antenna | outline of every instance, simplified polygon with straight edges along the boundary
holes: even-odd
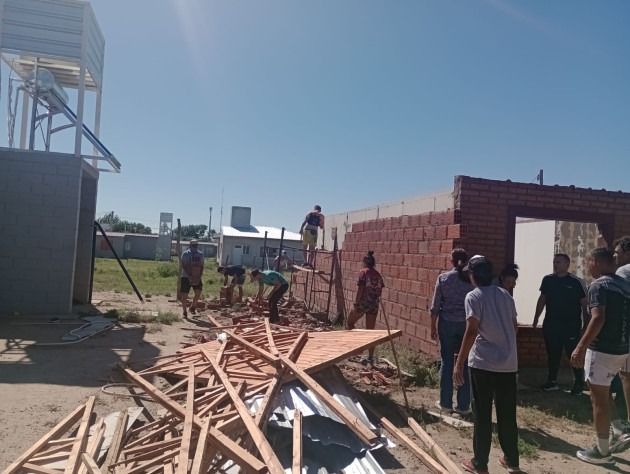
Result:
[[[211,234],[212,213],[212,211],[213,209],[211,205],[209,208],[209,221],[207,234],[208,238],[208,240],[210,240]]]
[[[544,183],[544,170],[542,169],[540,169],[538,174],[536,178],[538,181],[539,185],[543,185]]]
[[[224,187],[222,187],[221,194],[221,198],[220,217],[220,232],[222,232],[222,223],[223,215],[224,197]]]

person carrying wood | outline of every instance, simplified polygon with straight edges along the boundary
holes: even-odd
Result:
[[[321,206],[315,205],[313,210],[307,214],[300,228],[299,232],[302,236],[304,251],[304,266],[308,266],[312,268],[314,264],[314,253],[317,243],[318,229],[324,229],[324,216],[321,212]]]
[[[232,279],[230,285],[232,292],[235,287],[238,287],[239,300],[242,300],[243,296],[243,285],[245,282],[245,270],[242,266],[238,265],[233,265],[229,266],[219,266],[217,269],[218,272],[224,275],[224,281],[223,286],[228,286],[228,279],[231,275]]]
[[[366,318],[365,324],[366,329],[374,329],[379,309],[380,299],[384,286],[384,282],[380,273],[374,268],[376,264],[373,251],[369,251],[363,258],[363,263],[364,267],[359,273],[357,284],[358,288],[355,302],[353,310],[349,314],[346,325],[347,329],[354,329],[356,323],[364,314]],[[374,362],[374,348],[370,348],[368,358],[365,358],[361,361],[372,366]]]
[[[193,288],[194,296],[190,309],[191,313],[195,314],[197,303],[201,295],[202,287],[202,277],[204,266],[204,255],[198,248],[198,240],[191,240],[188,249],[182,254],[181,259],[182,270],[180,280],[180,300],[182,305],[184,318],[187,318],[187,300],[190,289]]]
[[[268,297],[269,315],[271,323],[277,323],[279,319],[278,303],[284,294],[288,290],[289,286],[287,281],[281,273],[271,270],[261,271],[257,269],[253,269],[250,273],[251,281],[259,283],[259,290],[256,298],[260,305],[263,301],[264,285],[272,286],[273,287]]]

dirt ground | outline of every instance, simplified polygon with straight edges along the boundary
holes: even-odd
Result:
[[[199,327],[192,322],[178,321],[171,325],[157,324],[122,323],[110,331],[77,344],[58,346],[41,346],[37,344],[60,342],[61,336],[77,326],[77,320],[67,316],[50,323],[51,317],[27,318],[0,319],[0,468],[6,466],[64,416],[90,395],[97,395],[96,412],[102,415],[134,405],[133,399],[103,393],[102,388],[105,384],[122,381],[118,368],[119,364],[129,364],[133,369],[144,365],[147,359],[175,352],[186,342],[193,342],[194,330]],[[575,451],[593,442],[587,394],[576,398],[562,392],[544,394],[528,387],[535,386],[541,374],[531,371],[520,374],[519,407],[520,436],[531,448],[531,456],[522,459],[522,467],[529,473],[581,473],[630,472],[630,450],[617,456],[617,465],[612,470],[583,463],[575,459]],[[354,360],[342,364],[342,371],[359,392],[384,415],[400,426],[404,423],[396,404],[402,405],[402,397],[393,378],[388,386],[374,388],[357,375],[363,368]],[[112,309],[123,311],[158,311],[179,313],[179,307],[166,297],[155,296],[143,305],[126,293],[95,293],[96,310],[104,313]],[[470,456],[472,451],[471,429],[456,429],[426,416],[426,429],[457,462]],[[397,446],[389,452],[377,452],[375,456],[388,473],[419,473],[428,471],[409,451]],[[423,417],[422,407],[433,408],[438,397],[437,388],[409,387],[408,391],[409,403],[418,417]],[[490,472],[505,472],[498,464],[500,449],[494,445],[491,455]],[[124,394],[125,389],[112,389],[117,393]],[[409,436],[413,434],[408,428],[402,428]]]

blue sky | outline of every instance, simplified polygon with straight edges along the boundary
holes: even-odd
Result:
[[[102,138],[123,164],[122,175],[101,175],[98,213],[114,210],[122,216],[156,226],[160,211],[172,211],[186,223],[207,223],[209,206],[214,206],[213,227],[217,227],[222,186],[225,190],[225,224],[231,205],[253,206],[253,223],[298,228],[304,213],[318,202],[327,214],[451,188],[454,174],[532,182],[539,168],[545,168],[546,182],[630,191],[627,169],[630,153],[630,2],[473,0],[467,1],[322,1],[91,0],[106,41]]]

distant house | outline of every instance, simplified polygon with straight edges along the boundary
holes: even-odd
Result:
[[[276,227],[262,226],[255,226],[250,224],[251,214],[251,208],[234,206],[232,210],[231,226],[222,226],[219,242],[217,261],[223,265],[242,265],[252,267],[267,267],[273,265],[273,260],[279,253],[282,229]],[[287,256],[298,264],[303,261],[301,238],[300,234],[284,230],[283,249],[287,251]],[[267,251],[265,256],[265,233],[267,234],[266,247]]]
[[[150,234],[138,234],[114,232],[107,232],[107,235],[119,258],[130,259],[157,260],[156,256],[158,236]],[[97,232],[95,253],[97,258],[114,258],[114,255],[102,235]],[[214,258],[217,254],[217,243],[199,242],[199,248],[204,254],[205,258]],[[176,241],[173,239],[171,247],[171,255],[176,255]],[[189,241],[181,241],[182,252],[186,250],[189,245]]]

